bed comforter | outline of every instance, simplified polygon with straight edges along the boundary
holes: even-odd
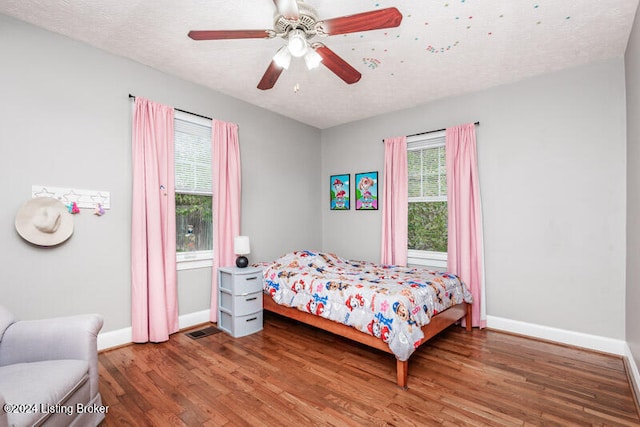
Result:
[[[297,251],[285,255],[273,262],[264,266],[264,291],[279,304],[292,307],[342,323],[379,338],[388,344],[390,349],[400,361],[405,361],[421,343],[424,336],[421,327],[429,323],[432,317],[452,306],[463,302],[472,303],[472,297],[464,283],[454,274],[390,265],[380,265],[368,262],[347,260],[333,254],[308,251]]]

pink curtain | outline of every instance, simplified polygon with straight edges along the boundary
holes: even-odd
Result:
[[[178,311],[176,281],[176,242],[174,172],[174,110],[170,107],[154,103],[142,98],[136,97],[132,134],[133,183],[131,257],[132,289],[132,338],[135,343],[168,341],[170,334],[178,331]]]
[[[473,327],[486,327],[486,317],[484,305],[484,295],[482,223],[476,149],[475,124],[467,124],[446,129],[446,157],[448,196],[448,271],[458,275],[468,286],[473,296]]]
[[[405,136],[385,139],[384,181],[382,188],[382,231],[381,254],[381,263],[406,266],[408,258],[408,177],[407,154],[407,142]]]
[[[240,234],[241,180],[241,168],[238,135],[238,128],[236,124],[213,120],[212,125],[212,146],[213,194],[214,230],[213,259],[213,269],[210,318],[212,322],[217,322],[218,291],[217,274],[218,266],[235,266],[234,238]]]

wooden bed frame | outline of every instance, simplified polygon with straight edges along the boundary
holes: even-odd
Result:
[[[279,305],[268,294],[263,294],[263,309],[301,322],[302,322],[377,349],[393,354],[386,343],[380,339],[349,326],[309,313],[301,311],[296,308]],[[472,324],[472,314],[471,305],[463,302],[448,309],[438,314],[431,319],[430,323],[422,327],[423,332],[425,336],[421,344],[422,344],[462,318],[466,319],[466,330],[471,332]],[[402,388],[407,389],[408,367],[408,361],[401,361],[396,358],[397,364],[396,369],[397,385]]]

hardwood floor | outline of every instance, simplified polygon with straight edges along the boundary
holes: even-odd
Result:
[[[640,425],[640,419],[621,358],[487,330],[468,332],[455,325],[423,346],[412,356],[409,366],[409,390],[402,390],[395,385],[395,359],[390,355],[276,315],[265,313],[265,329],[259,333],[236,339],[221,332],[195,340],[181,332],[173,335],[166,344],[137,344],[103,352],[99,355],[101,392],[104,404],[110,407],[102,426],[136,426],[337,425],[474,425],[478,426],[549,425]]]

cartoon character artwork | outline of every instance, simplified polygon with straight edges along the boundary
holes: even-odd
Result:
[[[293,284],[291,288],[292,291],[297,294],[305,289],[305,284],[304,280],[303,280],[299,279],[301,280],[296,280]]]
[[[346,310],[343,309],[345,313],[349,316],[349,324],[356,325],[361,325],[363,326],[367,324],[369,316],[366,309],[364,308],[368,306],[368,301],[363,295],[359,293],[355,293],[350,295],[346,298],[344,306]]]
[[[365,305],[365,300],[362,295],[358,294],[354,294],[356,295],[351,295],[347,298],[346,303],[346,305],[351,312],[355,309],[359,308],[363,308]]]
[[[317,272],[319,273],[323,273],[325,269],[325,267],[312,262],[308,264],[308,267],[313,269]]]
[[[327,290],[331,291],[335,290],[342,291],[348,288],[350,285],[341,281],[328,281],[325,286]]]
[[[400,290],[400,294],[407,298],[408,301],[413,305],[415,305],[415,296],[413,292],[409,289],[405,289],[407,288]]]
[[[283,270],[278,273],[278,277],[287,279],[295,276],[297,272],[293,271]]]
[[[377,172],[369,172],[367,173],[362,173],[356,174],[356,180],[357,184],[356,191],[356,210],[378,210],[377,183]]]
[[[383,340],[384,342],[388,342],[390,335],[390,330],[388,326],[382,324],[378,321],[374,319],[369,323],[367,327],[370,334],[378,338]]]
[[[273,298],[276,294],[280,288],[280,284],[277,282],[272,281],[267,279],[265,282],[265,289],[269,295]]]
[[[380,313],[376,313],[375,317],[367,326],[368,331],[372,335],[383,340],[383,341],[388,343],[391,339],[393,319],[385,317]]]
[[[373,186],[374,182],[372,178],[366,176],[361,178],[358,185],[361,195],[360,202],[361,200],[361,209],[371,209],[373,204],[373,200],[372,193],[368,190]]]
[[[317,294],[314,294],[312,299],[307,302],[306,308],[309,313],[315,314],[319,316],[323,314],[325,310],[325,307],[328,301],[328,297],[322,297]]]
[[[370,191],[366,190],[363,194],[361,199],[362,203],[362,209],[372,209],[373,203],[373,199],[372,195]]]
[[[393,302],[393,310],[401,321],[406,321],[409,326],[417,324],[410,312],[404,304],[399,301]]]
[[[339,209],[344,209],[345,205],[345,200],[346,194],[344,190],[341,190],[336,193],[336,208]]]
[[[337,175],[331,176],[331,187],[330,198],[331,196],[330,206],[332,210],[350,210],[349,191],[349,174],[345,174],[343,175]]]

